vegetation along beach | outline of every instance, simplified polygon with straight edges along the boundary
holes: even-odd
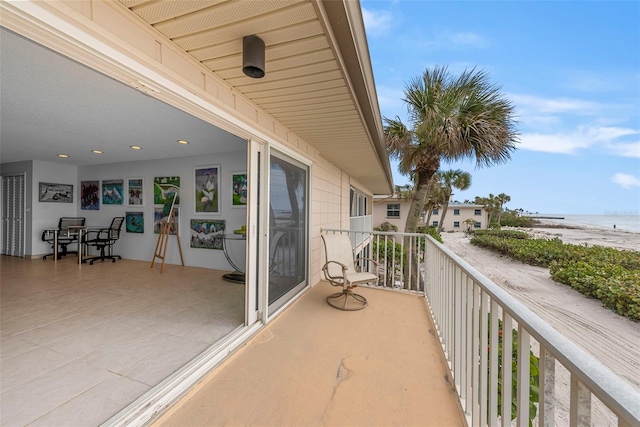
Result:
[[[595,228],[553,221],[541,223],[529,228],[503,227],[499,232],[527,234],[528,238],[562,243],[570,248],[582,250],[588,248],[619,250],[619,258],[607,262],[591,261],[596,268],[603,271],[602,284],[614,276],[610,269],[627,272],[625,287],[614,290],[618,295],[609,295],[609,300],[613,299],[613,309],[598,298],[597,274],[589,273],[594,281],[582,286],[588,288],[590,284],[596,295],[585,294],[584,289],[563,283],[563,278],[553,276],[554,266],[533,265],[513,258],[503,252],[472,244],[473,234],[453,233],[442,233],[444,244],[487,277],[503,288],[574,343],[581,347],[630,384],[640,391],[640,332],[639,321],[640,310],[640,233],[622,230]],[[606,408],[597,405],[593,414],[595,425],[614,425],[615,421]],[[576,276],[590,268],[588,262],[571,260],[565,263],[571,267],[579,267],[569,273]],[[560,371],[556,373],[559,387],[569,387],[570,379],[567,371]],[[559,401],[557,410],[560,420],[567,421],[568,402]],[[626,268],[614,264],[621,259],[635,264]],[[616,309],[615,304],[617,296],[626,301],[620,309]],[[547,249],[543,251],[548,255],[551,251]]]

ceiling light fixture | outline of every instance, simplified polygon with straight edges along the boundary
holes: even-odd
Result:
[[[142,148],[142,147],[134,145],[131,145],[130,148],[134,150],[141,150]]]
[[[262,78],[265,74],[265,45],[264,41],[254,34],[254,35],[245,36],[243,39],[243,73],[249,77],[254,78]]]
[[[69,156],[65,154],[58,154],[58,157],[63,158],[69,158]]]
[[[177,142],[180,144],[186,145],[190,143],[189,142],[185,140],[178,140]]]
[[[99,150],[92,150],[92,153],[97,154],[103,154],[103,151]]]

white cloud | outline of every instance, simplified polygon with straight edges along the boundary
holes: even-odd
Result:
[[[372,37],[382,35],[387,33],[391,27],[394,20],[392,13],[387,11],[378,10],[374,11],[364,8],[362,8],[362,13],[367,35]]]
[[[640,141],[636,141],[638,142],[626,143],[608,144],[607,148],[617,155],[625,157],[640,158]]]
[[[610,179],[615,183],[621,186],[626,189],[632,189],[632,187],[640,187],[640,179],[632,175],[623,173],[617,173]]]
[[[589,115],[594,114],[602,110],[602,106],[595,102],[569,98],[546,98],[529,95],[517,94],[508,94],[507,97],[511,100],[518,110],[533,115],[540,115],[546,113],[573,113],[585,115]]]
[[[530,133],[520,135],[521,144],[518,145],[518,148],[526,150],[554,153],[573,154],[579,149],[588,148],[593,142],[576,136],[575,134],[543,134]]]
[[[582,126],[572,132],[541,134],[543,133],[523,133],[520,137],[521,143],[518,148],[528,150],[555,153],[574,154],[579,150],[593,147],[600,146],[614,154],[629,157],[640,157],[640,143],[628,143],[616,141],[617,138],[640,133],[633,129],[610,127],[594,127]]]

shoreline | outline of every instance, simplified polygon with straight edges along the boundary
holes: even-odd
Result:
[[[607,229],[594,226],[587,226],[571,224],[561,224],[549,221],[532,227],[502,227],[505,229],[512,229],[524,231],[536,238],[560,238],[564,243],[580,245],[585,244],[607,246],[619,249],[640,251],[640,232],[618,229]]]
[[[640,234],[640,230],[633,230],[623,227],[627,224],[623,224],[622,228],[619,227],[613,228],[614,223],[610,226],[600,226],[596,225],[567,222],[565,220],[551,219],[543,219],[532,217],[535,222],[534,228],[542,227],[545,228],[556,228],[579,229],[591,229],[605,231],[621,232],[624,233]]]

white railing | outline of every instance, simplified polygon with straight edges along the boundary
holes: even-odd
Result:
[[[422,292],[424,288],[425,249],[426,235],[417,233],[398,233],[392,232],[341,230],[336,229],[321,229],[325,233],[349,233],[356,258],[371,258],[378,262],[379,287],[391,288]],[[412,252],[407,248],[416,248]]]
[[[371,257],[380,262],[380,287],[424,292],[460,400],[470,426],[530,426],[530,410],[536,413],[531,422],[542,427],[565,426],[617,425],[621,427],[640,426],[640,393],[545,322],[501,288],[431,237],[422,234],[323,229],[323,233],[349,233],[356,256]],[[407,247],[416,249],[412,255],[405,254]],[[512,409],[515,417],[512,422]]]

